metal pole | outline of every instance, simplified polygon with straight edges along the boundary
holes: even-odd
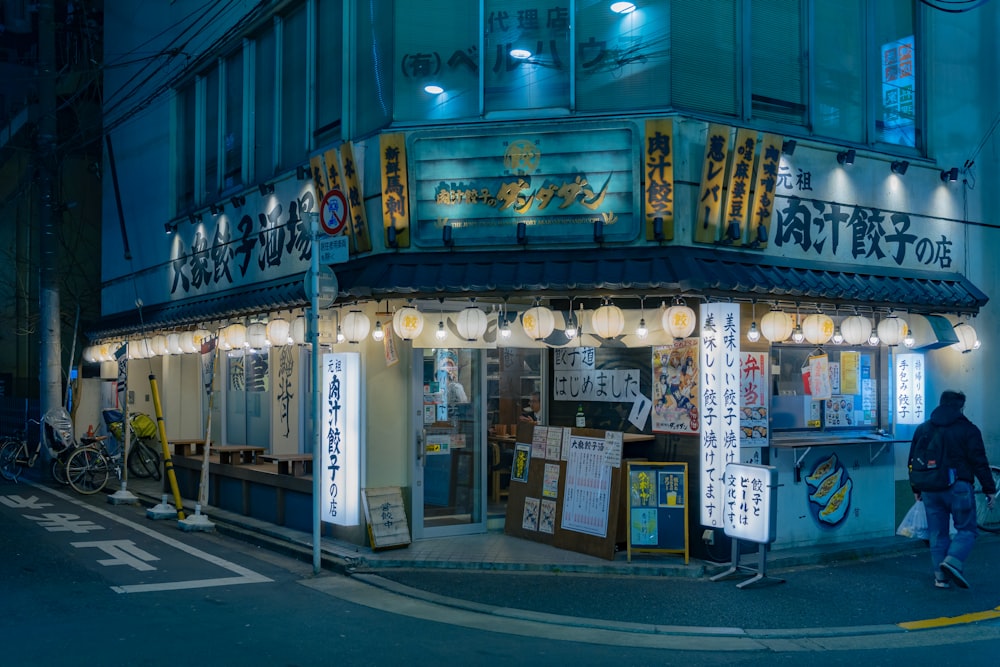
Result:
[[[320,355],[318,315],[319,305],[319,213],[314,211],[310,214],[311,222],[311,266],[309,275],[310,295],[310,305],[307,316],[307,327],[312,353],[312,399],[311,406],[313,458],[312,468],[313,480],[313,570],[317,575],[321,569],[321,551],[320,547],[321,533],[321,481],[322,473],[320,469],[321,457],[320,441],[321,387],[321,371],[322,367]]]
[[[185,519],[182,500],[177,482],[165,429],[165,424],[158,389],[156,375],[150,374],[149,379],[163,457],[165,475],[169,481],[174,496],[178,519]]]

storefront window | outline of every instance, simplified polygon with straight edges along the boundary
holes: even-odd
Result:
[[[281,107],[281,121],[279,130],[281,139],[279,166],[286,168],[300,162],[309,149],[309,129],[306,108],[309,97],[305,92],[309,87],[306,80],[308,69],[306,65],[306,49],[309,42],[306,38],[307,24],[306,5],[301,5],[282,18],[282,40],[279,103]]]
[[[223,153],[224,157],[223,190],[228,191],[243,183],[242,169],[243,145],[244,82],[243,71],[243,53],[242,48],[233,53],[225,59],[225,108],[223,134]]]
[[[771,427],[773,431],[798,430],[875,429],[879,427],[879,352],[876,348],[843,346],[828,349],[801,347],[773,346],[772,351],[772,372]]]
[[[316,82],[315,112],[316,124],[315,145],[327,144],[340,137],[339,129],[342,111],[343,47],[343,4],[337,0],[324,0],[317,3],[317,29]]]
[[[256,181],[265,181],[274,175],[275,163],[275,115],[276,98],[275,83],[276,43],[274,27],[270,25],[254,38],[255,56],[255,93],[253,114],[254,155],[254,177]]]
[[[570,84],[572,55],[570,7],[558,0],[485,0],[483,23],[484,45],[483,62],[485,113],[543,109],[568,111],[571,105]]]
[[[876,80],[880,82],[880,95],[876,108],[876,139],[881,142],[903,146],[917,146],[916,101],[917,79],[913,7],[913,0],[888,0],[875,3],[875,33],[879,59],[879,70]]]
[[[194,82],[177,91],[176,112],[177,117],[176,134],[175,188],[176,196],[175,203],[176,213],[181,213],[192,209],[195,205],[195,171],[194,167],[195,143],[196,138],[195,129],[196,92]]]

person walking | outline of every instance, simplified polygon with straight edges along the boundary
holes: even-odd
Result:
[[[980,429],[964,416],[965,394],[959,391],[947,390],[942,393],[939,404],[932,412],[930,418],[916,429],[910,448],[909,467],[913,471],[915,451],[921,439],[933,437],[934,429],[939,429],[944,453],[942,458],[949,473],[950,486],[941,490],[921,490],[911,482],[916,500],[922,500],[925,506],[930,542],[930,552],[936,587],[948,589],[950,581],[962,588],[968,588],[969,584],[963,573],[964,564],[971,552],[977,535],[976,510],[973,488],[974,478],[979,478],[983,492],[989,494],[989,504],[992,508],[997,489],[991,473]],[[949,520],[953,520],[956,533],[951,538]]]

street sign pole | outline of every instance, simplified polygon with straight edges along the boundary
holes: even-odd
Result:
[[[320,438],[321,390],[320,386],[322,365],[320,356],[319,335],[319,272],[320,268],[319,247],[319,212],[312,212],[310,229],[312,242],[311,251],[310,288],[310,304],[307,320],[307,326],[312,353],[312,399],[311,406],[312,428],[311,437],[313,453],[312,471],[313,511],[313,566],[314,574],[319,574],[321,567],[321,551],[320,547],[321,533],[321,482],[322,474],[319,466],[321,462]]]

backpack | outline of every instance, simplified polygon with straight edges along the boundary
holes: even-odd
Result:
[[[917,492],[932,491],[942,491],[948,489],[954,481],[954,472],[946,466],[946,445],[944,436],[939,428],[932,426],[914,443],[910,453],[909,466],[909,477],[911,485]]]

